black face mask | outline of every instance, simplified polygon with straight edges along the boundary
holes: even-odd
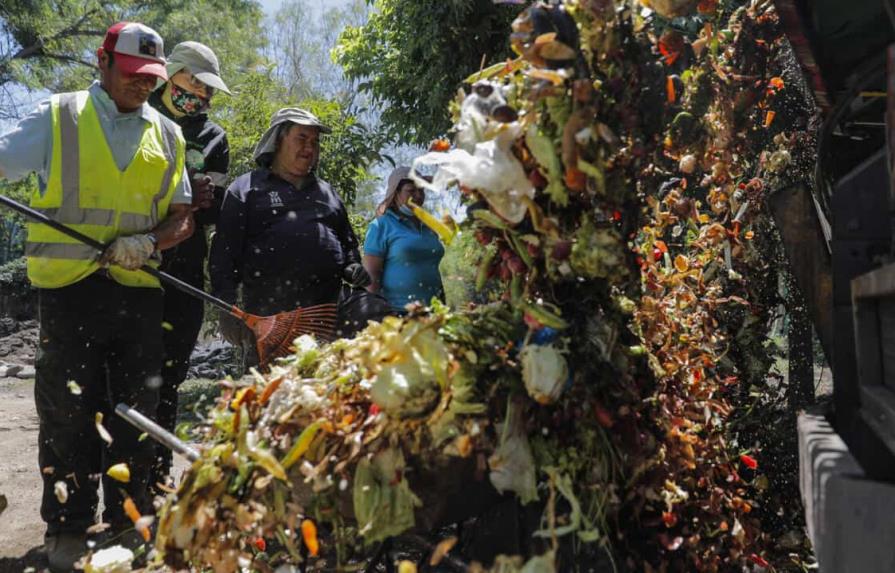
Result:
[[[172,105],[179,112],[186,115],[197,115],[207,110],[209,106],[209,100],[189,92],[170,82],[170,93]]]

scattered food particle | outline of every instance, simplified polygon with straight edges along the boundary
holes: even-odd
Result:
[[[66,503],[69,495],[67,483],[61,480],[54,483],[54,493],[58,501],[62,504]]]
[[[301,522],[301,531],[303,540],[311,556],[316,557],[319,552],[319,542],[317,536],[317,530],[316,526],[312,520],[306,519]]]
[[[103,421],[103,415],[100,411],[95,414],[95,422],[96,428],[101,438],[109,445],[111,445],[113,441],[111,434],[106,430],[102,423]]]
[[[131,477],[129,468],[126,463],[119,463],[113,465],[107,470],[106,474],[117,481],[124,483],[129,483]]]
[[[457,544],[458,540],[457,536],[452,536],[439,542],[433,551],[428,564],[433,567],[437,566],[452,549]]]

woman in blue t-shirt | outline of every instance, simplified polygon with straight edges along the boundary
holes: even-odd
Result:
[[[434,296],[444,300],[444,293],[439,264],[444,254],[444,249],[436,234],[417,219],[407,202],[411,200],[418,206],[422,206],[426,194],[412,182],[409,167],[398,167],[390,174],[385,200],[377,207],[377,218],[369,225],[364,245],[363,265],[372,278],[372,284],[367,288],[370,292],[383,294],[396,313],[404,313],[406,304],[416,301],[428,304]]]

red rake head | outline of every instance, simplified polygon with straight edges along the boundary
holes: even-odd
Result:
[[[266,365],[274,359],[287,356],[291,353],[294,340],[303,335],[311,335],[320,340],[328,342],[334,338],[338,307],[334,302],[297,309],[267,317],[254,316],[246,321],[256,337],[256,347],[261,366]]]

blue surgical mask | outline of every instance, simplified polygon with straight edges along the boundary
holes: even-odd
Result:
[[[398,207],[399,212],[406,216],[411,217],[415,216],[413,209],[408,205],[405,204]]]

